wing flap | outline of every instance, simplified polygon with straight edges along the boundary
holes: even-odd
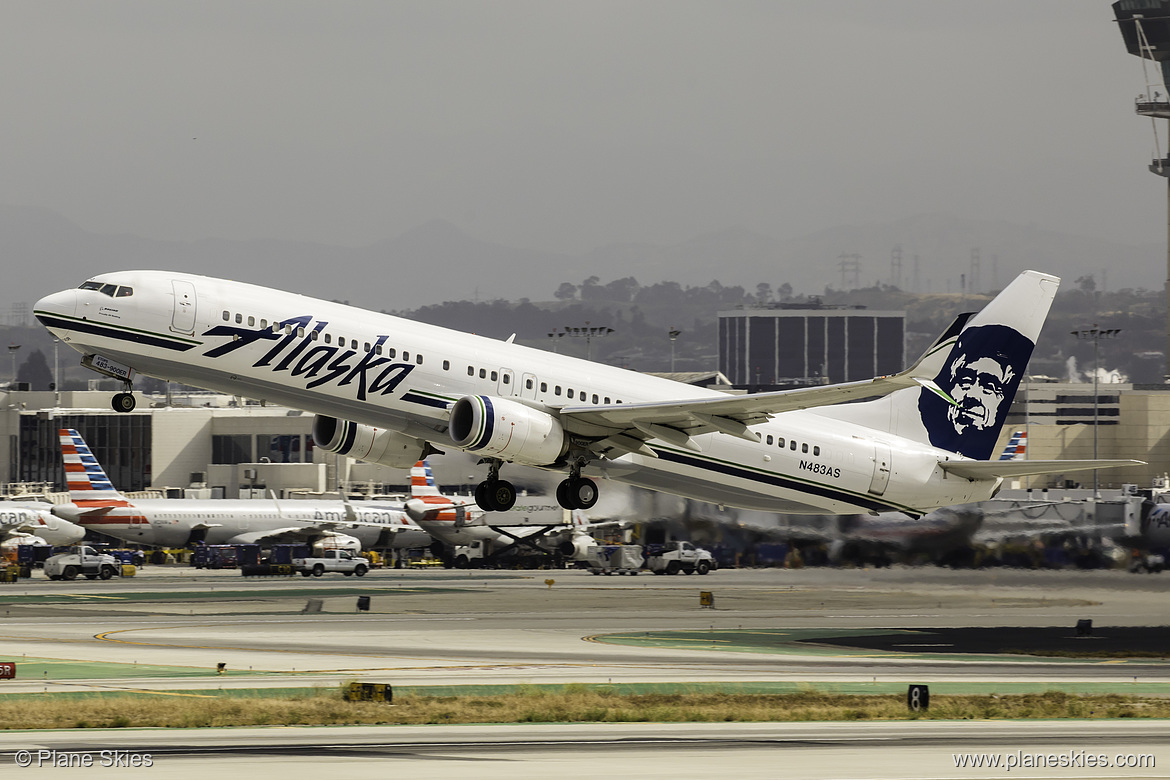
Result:
[[[1116,460],[1032,460],[1010,461],[973,461],[961,460],[940,462],[940,467],[946,472],[963,478],[984,480],[996,478],[1005,478],[1074,472],[1142,465],[1146,465],[1144,461],[1120,459]]]

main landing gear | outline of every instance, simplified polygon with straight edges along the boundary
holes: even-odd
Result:
[[[592,508],[597,502],[599,495],[598,487],[592,479],[582,477],[580,472],[586,460],[580,459],[572,465],[569,477],[558,484],[556,491],[557,502],[562,508],[572,510],[583,510]],[[475,492],[475,501],[478,506],[486,511],[507,511],[516,504],[516,489],[511,483],[498,477],[502,461],[490,460],[488,477],[477,485]]]
[[[488,479],[478,484],[475,490],[475,500],[477,505],[486,511],[507,511],[515,505],[516,497],[516,492],[512,483],[499,478],[500,461],[490,461]]]
[[[569,477],[558,484],[556,491],[556,498],[562,508],[573,510],[583,510],[592,508],[598,500],[599,492],[596,483],[592,480],[581,476],[581,470],[586,462],[584,458],[577,458],[571,467]]]
[[[573,510],[578,509],[582,510],[592,508],[598,500],[599,492],[596,484],[593,480],[579,476],[566,479],[559,483],[556,490],[556,497],[558,502],[563,508]]]

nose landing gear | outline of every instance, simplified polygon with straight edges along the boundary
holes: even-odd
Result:
[[[114,411],[121,413],[127,413],[133,411],[136,407],[136,400],[127,385],[127,389],[123,392],[115,394],[112,399],[112,407]]]

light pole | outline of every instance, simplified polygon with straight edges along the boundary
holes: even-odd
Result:
[[[59,338],[53,337],[54,351],[53,382],[53,387],[55,394],[55,399],[54,404],[55,408],[59,408],[61,394],[59,374],[59,356],[58,352],[59,342]]]
[[[1099,371],[1099,343],[1101,339],[1114,338],[1120,333],[1122,329],[1101,329],[1095,322],[1092,328],[1072,331],[1071,334],[1082,340],[1092,340],[1094,352],[1093,387],[1093,460],[1098,459],[1098,406],[1099,402],[1098,393]],[[1094,469],[1093,474],[1094,481],[1093,494],[1095,500],[1098,495],[1098,471]]]
[[[567,333],[558,331],[555,326],[548,334],[548,336],[552,342],[554,349],[554,353],[558,353],[558,338],[563,337]]]
[[[675,342],[682,331],[671,326],[670,327],[668,334],[671,346],[671,360],[670,367],[671,373],[675,373]]]
[[[585,338],[587,345],[587,360],[591,360],[591,340],[595,337],[604,337],[615,331],[611,328],[605,327],[591,327],[587,320],[584,327],[566,327],[563,334],[557,335],[568,335],[572,337],[578,337]]]

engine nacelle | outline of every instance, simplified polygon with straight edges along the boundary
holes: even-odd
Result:
[[[589,559],[588,550],[592,547],[598,546],[600,543],[593,537],[583,533],[575,533],[572,539],[561,542],[559,546],[558,551],[566,558],[573,561],[585,561]]]
[[[476,454],[537,466],[552,465],[566,450],[566,438],[560,422],[550,414],[507,399],[487,396],[464,396],[453,405],[450,415],[449,435],[456,446]]]
[[[315,445],[329,452],[352,457],[364,461],[394,468],[409,468],[429,454],[428,442],[397,432],[317,414],[313,421],[312,434]]]
[[[333,549],[349,550],[355,554],[360,553],[362,549],[361,542],[356,538],[347,534],[336,532],[326,532],[324,536],[313,542],[312,547],[314,555],[320,555],[323,551]]]
[[[1142,533],[1148,546],[1155,548],[1170,546],[1170,505],[1164,504],[1156,504],[1151,507],[1142,524]]]

